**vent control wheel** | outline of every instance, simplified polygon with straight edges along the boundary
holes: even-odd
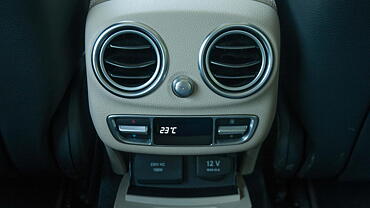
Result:
[[[191,79],[186,76],[179,76],[173,81],[172,85],[172,89],[175,95],[181,98],[185,98],[188,97],[193,94],[195,84],[194,83]]]

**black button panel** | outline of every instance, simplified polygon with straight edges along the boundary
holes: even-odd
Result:
[[[183,178],[183,160],[182,156],[170,156],[150,155],[138,154],[134,156],[132,164],[132,173],[137,181],[142,184],[174,184],[181,183]]]
[[[108,117],[107,122],[113,136],[120,142],[131,144],[162,146],[204,146],[213,145],[213,146],[238,144],[248,141],[253,135],[258,123],[258,117],[250,115],[234,116],[185,116],[181,117],[173,116],[137,116],[113,115]]]
[[[193,189],[199,190],[213,188],[219,188],[234,187],[236,184],[236,164],[237,154],[205,155],[200,156],[194,155],[179,156],[163,155],[131,154],[130,164],[131,186],[135,187],[171,189],[175,192],[178,191],[182,193],[187,190],[189,191]]]
[[[198,156],[197,159],[197,176],[204,179],[209,180],[219,180],[231,173],[234,169],[234,165],[233,161],[231,157],[219,156]]]

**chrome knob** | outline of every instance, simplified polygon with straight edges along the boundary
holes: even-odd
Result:
[[[193,93],[194,89],[194,83],[189,77],[183,76],[179,76],[173,81],[172,86],[173,93],[177,96],[183,98],[188,97]]]

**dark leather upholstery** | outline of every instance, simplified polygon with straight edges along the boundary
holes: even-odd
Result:
[[[316,0],[277,0],[281,26],[281,34],[282,42],[281,55],[282,59],[281,68],[281,88],[287,94],[289,107],[297,116],[304,129],[305,139],[305,153],[303,162],[299,172],[302,177],[338,177],[346,167],[352,151],[355,145],[370,105],[370,1],[366,0],[349,1],[341,0],[336,1]],[[369,137],[364,144],[370,152],[370,142]],[[368,153],[362,157],[369,157]]]
[[[51,126],[53,117],[66,93],[71,79],[79,67],[78,63],[82,53],[84,20],[88,1],[60,0],[38,0],[34,1],[22,0],[2,0],[0,4],[0,68],[1,72],[0,81],[0,130],[2,137],[2,144],[10,163],[18,170],[25,173],[53,173],[58,169],[52,151]]]

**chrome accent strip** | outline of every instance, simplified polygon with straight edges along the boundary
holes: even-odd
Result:
[[[241,64],[232,64],[222,63],[214,61],[210,61],[210,63],[215,65],[227,68],[241,68],[250,67],[258,64],[262,62],[258,60],[254,61],[253,61]]]
[[[151,77],[150,75],[144,76],[131,76],[117,75],[110,73],[110,76],[115,78],[126,79],[147,79]]]
[[[149,49],[153,46],[149,45],[133,46],[121,46],[110,44],[109,43],[109,47],[116,49],[129,50],[140,50]]]
[[[215,77],[221,79],[244,79],[249,78],[253,78],[257,75],[252,75],[236,76],[230,76],[222,75],[214,74]]]
[[[215,48],[219,49],[228,50],[243,50],[254,49],[257,47],[253,46],[225,46],[215,45]]]
[[[113,62],[109,60],[105,60],[104,62],[110,65],[112,65],[120,68],[129,69],[140,68],[144,68],[152,65],[156,63],[156,61],[149,61],[138,64],[118,64]]]

